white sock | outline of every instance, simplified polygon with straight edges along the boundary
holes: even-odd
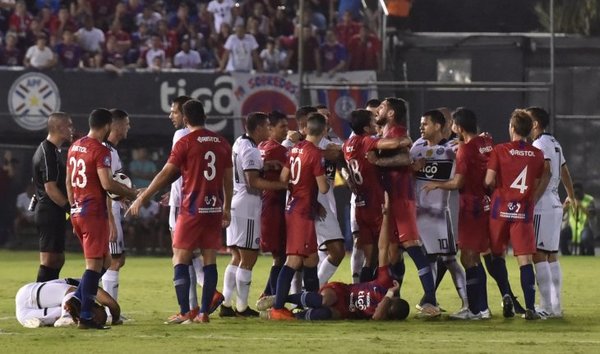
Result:
[[[323,251],[319,250],[318,253],[319,258],[319,262],[317,266],[317,268],[321,268],[320,267],[323,262],[323,261],[327,259],[328,255],[326,251]]]
[[[461,266],[457,263],[455,256],[443,256],[443,260],[448,270],[451,275],[454,284],[459,296],[463,303],[463,307],[468,307],[468,299],[466,289],[466,276],[465,272]]]
[[[540,295],[540,307],[544,310],[548,311],[552,311],[552,283],[550,266],[547,261],[543,261],[534,264],[535,268],[535,274],[538,287]]]
[[[559,261],[551,262],[550,261],[549,265],[552,283],[553,284],[552,301],[553,306],[552,311],[554,314],[558,315],[562,314],[561,301],[562,279],[562,272]]]
[[[320,287],[327,283],[336,271],[338,267],[332,264],[329,260],[330,259],[325,259],[320,265],[318,269],[318,275]]]
[[[290,294],[294,294],[301,293],[302,291],[303,277],[303,273],[300,269],[300,271],[296,271],[291,284],[290,290]]]
[[[351,259],[351,270],[353,281],[353,283],[358,283],[361,271],[365,260],[364,251],[358,248],[354,245],[352,250]]]
[[[245,269],[238,266],[236,273],[237,298],[236,301],[236,310],[239,312],[243,312],[248,306],[248,300],[250,287],[252,276],[252,270]]]
[[[434,279],[434,284],[437,277],[437,261],[434,261],[430,263],[430,267],[433,279]]]
[[[189,271],[190,285],[189,292],[189,304],[190,310],[192,310],[198,307],[197,287],[197,283],[196,274],[194,270],[194,266],[193,265],[189,265],[188,267]]]
[[[199,257],[195,257],[192,259],[192,263],[196,276],[196,281],[198,285],[202,287],[204,284],[204,279],[203,262],[201,256]]]
[[[105,273],[102,278],[102,287],[104,291],[106,291],[116,302],[118,299],[119,275],[119,271],[112,270],[108,269]]]
[[[223,291],[224,299],[223,304],[227,307],[232,307],[232,299],[235,291],[236,285],[236,275],[238,267],[230,264],[225,268],[224,280]]]

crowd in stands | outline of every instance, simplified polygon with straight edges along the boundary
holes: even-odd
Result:
[[[203,0],[199,1],[173,0],[0,0],[0,66],[22,66],[40,69],[58,68],[67,69],[104,69],[118,73],[132,69],[145,69],[158,71],[167,68],[192,69],[209,69],[221,71],[255,71],[276,72],[297,70],[298,34],[301,28],[304,32],[304,70],[333,74],[345,70],[377,70],[381,68],[380,58],[381,42],[378,36],[378,14],[363,7],[360,0],[341,0],[334,6],[327,0],[307,0],[303,24],[299,23],[298,1],[284,0]]]

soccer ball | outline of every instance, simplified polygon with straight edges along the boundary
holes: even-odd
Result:
[[[113,180],[114,180],[130,188],[132,187],[132,182],[130,178],[126,175],[124,173],[118,172],[114,174],[113,175]],[[115,200],[119,200],[123,198],[120,196],[107,191],[107,195],[112,199]]]

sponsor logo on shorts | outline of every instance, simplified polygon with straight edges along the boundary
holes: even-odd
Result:
[[[507,205],[508,212],[500,212],[500,217],[512,219],[517,219],[522,220],[526,217],[525,213],[521,213],[519,212],[521,208],[521,203],[517,202],[508,202]]]

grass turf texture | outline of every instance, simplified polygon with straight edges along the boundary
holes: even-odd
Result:
[[[402,293],[411,306],[411,313],[406,321],[396,322],[347,321],[315,322],[272,322],[256,319],[219,318],[216,313],[211,316],[211,323],[202,325],[164,325],[163,321],[177,310],[172,281],[173,274],[170,257],[130,257],[121,273],[119,297],[123,313],[135,320],[107,331],[83,331],[72,328],[51,328],[28,329],[21,327],[14,317],[14,297],[19,287],[35,279],[38,261],[37,253],[0,250],[0,348],[3,353],[57,353],[72,352],[95,353],[242,352],[280,353],[285,352],[353,352],[364,351],[381,353],[404,352],[516,353],[564,352],[577,353],[598,352],[600,345],[600,322],[597,311],[599,302],[600,285],[598,281],[600,257],[561,257],[564,277],[563,304],[566,318],[527,322],[522,318],[503,319],[500,304],[501,299],[495,283],[488,281],[489,302],[494,317],[488,321],[461,322],[448,320],[446,315],[440,319],[427,321],[414,318],[414,306],[421,295],[421,288],[412,262],[407,260],[407,270]],[[271,261],[267,256],[259,258],[253,274],[250,301],[252,308],[264,286]],[[449,313],[457,310],[460,304],[448,273],[438,291],[438,300]],[[68,254],[66,265],[60,276],[80,277],[84,268],[82,254]],[[511,256],[508,261],[511,284],[522,303],[522,298],[516,262]],[[348,256],[332,280],[350,282]],[[224,269],[230,257],[220,256],[218,260],[219,277],[218,290],[222,287]]]

